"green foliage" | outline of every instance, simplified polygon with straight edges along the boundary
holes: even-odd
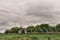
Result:
[[[60,32],[60,24],[57,24],[56,27],[57,31]]]
[[[7,30],[5,31],[6,35],[8,33],[18,33],[18,29],[20,29],[18,27],[14,27],[9,30]]]
[[[43,33],[56,32],[60,32],[60,24],[58,24],[55,26],[51,26],[48,24],[42,24],[40,25],[33,26],[29,26],[26,28],[21,28],[23,27],[17,28],[19,27],[14,27],[9,30],[6,30],[5,33],[19,33],[19,29],[20,30],[22,34],[29,33]]]
[[[25,30],[24,27],[21,31],[22,34],[25,34]]]
[[[6,29],[5,34],[11,33],[11,30],[7,30]]]
[[[57,31],[56,27],[53,27],[51,28],[53,32],[56,32]]]
[[[34,32],[35,30],[34,26],[29,26],[26,28],[27,32]]]
[[[12,33],[18,33],[18,29],[20,29],[18,27],[14,27],[12,28],[11,29]]]
[[[40,26],[43,31],[44,32],[48,32],[49,28],[50,28],[49,24],[41,24]]]
[[[41,25],[36,25],[35,30],[37,32],[43,32],[43,31],[40,26]]]

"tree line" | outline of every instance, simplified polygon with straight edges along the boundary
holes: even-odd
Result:
[[[55,26],[51,26],[48,24],[42,24],[34,26],[29,26],[26,28],[18,27],[14,27],[9,30],[7,30],[5,31],[6,35],[8,33],[19,33],[23,34],[32,33],[49,33],[56,32],[60,32],[60,24],[58,24]]]

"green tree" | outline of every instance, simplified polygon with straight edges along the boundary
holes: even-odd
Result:
[[[24,28],[20,27],[18,31],[20,34],[26,34],[27,33],[26,28]]]
[[[5,34],[11,33],[11,30],[7,30],[6,29]]]
[[[48,32],[50,27],[49,24],[41,24],[40,26],[43,31],[44,32]]]
[[[33,26],[29,26],[26,28],[27,32],[34,32],[35,31],[35,27]]]
[[[36,25],[35,27],[35,31],[38,32],[43,32],[43,31],[40,26],[41,25]]]
[[[57,31],[60,32],[60,24],[57,24],[56,27]]]
[[[11,28],[12,33],[18,33],[19,28],[18,27],[15,27]]]
[[[51,27],[52,29],[51,33],[52,32],[57,32],[57,31],[56,27]]]
[[[25,28],[22,28],[21,31],[22,34],[25,34]]]

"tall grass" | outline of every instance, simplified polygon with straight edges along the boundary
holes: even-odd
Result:
[[[60,35],[27,35],[26,33],[26,35],[14,34],[0,34],[0,40],[60,40]]]

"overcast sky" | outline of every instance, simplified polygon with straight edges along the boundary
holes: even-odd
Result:
[[[14,26],[22,26],[26,27],[26,25],[31,25],[44,23],[55,24],[60,23],[60,0],[0,0],[0,32],[4,32],[4,30],[8,29]]]

